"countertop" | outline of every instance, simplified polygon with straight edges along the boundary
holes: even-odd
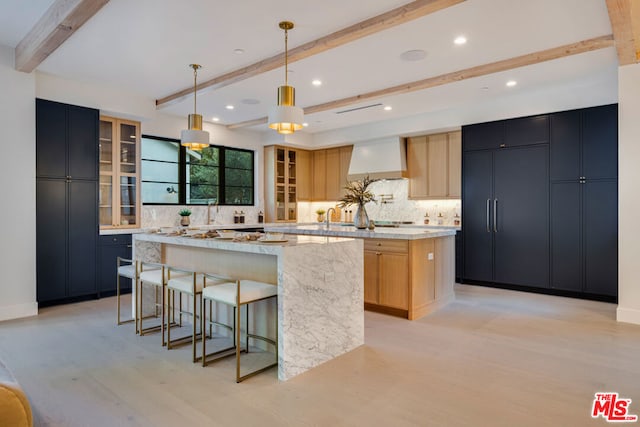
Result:
[[[449,228],[439,227],[439,229],[419,227],[377,227],[373,231],[365,230],[359,230],[351,225],[330,225],[328,228],[325,224],[303,225],[269,224],[264,226],[265,232],[281,232],[287,234],[326,236],[339,237],[362,238],[374,238],[393,239],[412,240],[450,236],[455,236],[456,232],[456,228]]]
[[[177,236],[165,235],[158,233],[135,234],[134,240],[167,244],[234,251],[239,252],[257,253],[275,255],[279,255],[284,247],[297,246],[324,245],[353,240],[348,238],[332,237],[304,236],[284,236],[285,242],[238,241],[215,238],[198,238],[183,236]]]
[[[190,229],[201,229],[205,230],[214,229],[233,229],[256,228],[261,228],[267,225],[277,225],[277,223],[270,224],[260,223],[241,223],[235,224],[212,224],[208,225],[204,224],[194,224],[187,227],[178,226],[172,227],[173,226],[160,227],[138,228],[124,228],[102,229],[99,234],[102,235],[129,234],[147,233],[151,230],[157,230],[161,228],[181,229],[185,228]]]

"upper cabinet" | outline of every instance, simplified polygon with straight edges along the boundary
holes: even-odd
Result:
[[[139,183],[140,157],[140,123],[132,121],[102,116],[100,120],[99,166],[100,173],[99,210],[100,227],[104,229],[113,228],[138,228],[140,223],[140,187]]]
[[[297,179],[298,171],[297,166],[298,154],[297,150],[279,146],[268,146],[264,148],[265,198],[265,204],[266,222],[295,222],[297,219]]]
[[[409,179],[409,199],[435,199],[460,198],[461,190],[461,131],[424,136],[412,137],[407,139],[407,164]]]
[[[340,199],[344,196],[344,188],[347,183],[348,172],[353,146],[349,145],[334,148],[318,150],[313,151],[313,178],[312,195],[311,200],[316,201],[336,201]]]

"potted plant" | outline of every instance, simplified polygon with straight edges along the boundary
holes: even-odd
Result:
[[[183,209],[179,211],[179,216],[180,214],[181,218],[180,224],[183,226],[188,226],[190,223],[190,216],[192,212],[188,209]]]
[[[324,215],[326,211],[323,209],[318,209],[315,211],[317,215],[317,221],[319,222],[323,222],[324,220]]]
[[[344,188],[346,192],[345,196],[340,200],[338,206],[341,208],[352,205],[357,205],[356,214],[354,220],[354,225],[359,229],[364,229],[368,227],[369,222],[367,213],[365,207],[366,202],[376,202],[375,195],[367,188],[376,180],[366,176],[364,179],[355,181],[349,181]]]

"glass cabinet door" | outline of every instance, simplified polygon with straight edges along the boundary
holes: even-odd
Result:
[[[113,127],[111,121],[101,120],[100,123],[99,146],[99,223],[101,227],[109,227],[114,225],[114,221],[112,208],[113,204],[113,148],[114,144],[113,135]]]
[[[108,117],[100,117],[100,172],[99,215],[101,228],[124,227],[132,227],[139,226],[139,179],[138,175],[139,155],[140,123]]]

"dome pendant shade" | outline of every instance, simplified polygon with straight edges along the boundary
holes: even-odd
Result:
[[[181,145],[186,147],[189,149],[198,151],[209,146],[210,142],[209,133],[202,130],[202,116],[196,113],[196,92],[197,84],[196,86],[197,70],[202,66],[195,64],[191,64],[190,66],[194,71],[194,113],[188,115],[188,129],[181,131]]]
[[[290,134],[303,128],[302,123],[304,119],[304,113],[302,108],[295,106],[295,89],[291,86],[286,85],[278,87],[278,105],[270,109],[269,116],[269,128],[273,129],[282,134]]]

